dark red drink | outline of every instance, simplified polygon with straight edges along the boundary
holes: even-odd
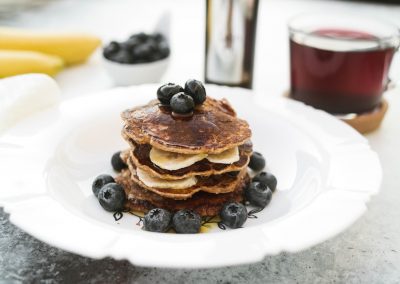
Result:
[[[372,110],[380,103],[382,94],[386,87],[388,79],[388,72],[395,48],[391,46],[380,46],[378,38],[370,34],[354,30],[334,29],[320,29],[309,34],[291,35],[290,42],[291,70],[291,95],[294,99],[299,100],[320,109],[339,114],[350,113],[360,113]]]

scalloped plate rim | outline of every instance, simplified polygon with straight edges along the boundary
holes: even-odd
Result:
[[[0,190],[0,205],[4,207],[4,211],[10,214],[10,221],[29,233],[43,241],[66,250],[76,253],[95,258],[99,258],[107,256],[113,257],[117,259],[127,259],[131,262],[137,265],[164,267],[187,268],[201,268],[234,265],[259,261],[267,255],[276,254],[283,251],[295,252],[310,247],[336,235],[347,228],[361,216],[367,209],[366,204],[371,196],[379,192],[379,185],[364,192],[356,192],[338,188],[334,190],[340,196],[348,198],[353,195],[358,196],[353,203],[359,208],[340,229],[333,232],[327,233],[317,241],[312,242],[312,244],[295,245],[279,241],[275,239],[270,247],[266,242],[273,233],[274,227],[280,226],[279,222],[269,223],[269,226],[259,225],[239,231],[233,230],[222,234],[196,235],[196,242],[201,242],[210,238],[207,236],[214,236],[213,242],[223,242],[224,235],[234,238],[238,235],[253,233],[252,237],[260,243],[256,250],[249,248],[253,255],[246,255],[245,257],[217,258],[213,261],[205,262],[200,259],[189,260],[185,262],[181,260],[168,262],[164,259],[160,261],[153,260],[146,257],[141,257],[140,254],[134,255],[127,253],[124,254],[118,246],[118,242],[101,251],[94,252],[74,250],[73,246],[62,245],[60,241],[50,239],[40,234],[26,224],[21,216],[25,215],[22,208],[18,210],[18,203],[8,202],[2,199]],[[283,109],[288,112],[284,114],[290,118],[300,112],[306,116],[310,115],[317,116],[323,121],[329,122],[335,125],[335,127],[349,134],[349,138],[355,146],[357,144],[367,146],[365,150],[376,163],[375,165],[380,171],[375,178],[376,184],[380,185],[382,178],[381,167],[376,153],[370,149],[368,141],[349,126],[340,121],[328,114],[322,111],[314,109],[301,103],[284,98],[269,98],[260,100],[260,97],[255,97],[254,100],[264,108],[267,108],[280,103],[280,107],[275,109],[278,113]],[[112,96],[123,95],[130,90],[140,91],[140,88],[149,88],[156,85],[142,85],[140,86],[112,89],[87,96],[76,98],[62,102],[60,106],[69,107],[73,104],[103,96]],[[229,91],[230,95],[233,93],[240,95],[246,92],[248,96],[252,91],[236,88],[209,86],[210,88],[219,90],[223,93]],[[179,235],[175,235],[174,238],[186,242],[193,242],[194,236]],[[152,233],[144,232],[135,232],[136,237],[143,240]],[[129,235],[118,230],[120,234],[116,236],[116,240],[122,241]],[[301,125],[307,125],[307,121],[299,120],[295,122]],[[60,205],[57,200],[51,197],[52,202],[56,205]],[[160,235],[161,240],[169,237]],[[291,106],[296,110],[290,110]],[[270,106],[265,105],[270,102]],[[250,247],[245,245],[245,248]]]

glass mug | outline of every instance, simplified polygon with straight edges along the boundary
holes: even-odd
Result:
[[[303,14],[293,18],[289,21],[290,51],[291,97],[319,109],[337,114],[360,113],[371,111],[380,104],[383,93],[386,89],[389,82],[388,73],[393,56],[400,45],[400,35],[399,30],[396,26],[377,20],[350,15],[334,14]]]

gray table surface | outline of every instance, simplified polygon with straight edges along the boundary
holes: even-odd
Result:
[[[400,165],[400,91],[394,91],[387,96],[390,104],[390,108],[382,127],[367,137],[373,149],[378,152],[384,171],[382,189],[379,195],[373,197],[368,205],[368,212],[350,228],[332,239],[300,253],[293,254],[283,253],[276,256],[269,256],[259,263],[240,266],[214,269],[188,270],[178,270],[136,267],[125,261],[116,261],[112,259],[93,260],[57,249],[39,241],[25,233],[10,223],[7,215],[0,208],[0,283],[56,283],[60,282],[75,283],[108,283],[112,282],[121,283],[400,283],[400,177],[399,173]],[[316,7],[341,7],[394,17],[400,15],[399,6],[379,6],[359,4],[335,3],[331,1],[305,1],[264,1],[260,8],[262,13],[271,13],[273,19],[277,19],[276,14],[282,13],[281,23],[290,14]],[[19,16],[0,18],[0,24],[8,24],[18,26],[41,26],[42,17],[46,16],[46,25],[69,27],[73,26],[67,19],[81,17],[73,12],[78,2],[62,0],[45,8],[38,7],[34,10],[24,12]],[[67,99],[74,96],[77,90],[90,92],[110,87],[103,79],[105,75],[98,70],[95,60],[87,66],[73,68],[57,77]],[[278,94],[287,86],[287,81],[271,80],[269,84],[256,75],[255,90]],[[92,25],[81,24],[89,30],[97,25],[95,8],[100,1],[87,0],[79,2],[80,11],[91,8]],[[176,59],[165,78],[187,78],[186,74],[179,73],[182,63]],[[128,5],[138,5],[139,1],[106,1],[104,5],[116,5],[126,10],[121,3]],[[189,11],[187,2],[179,1],[179,8]],[[193,72],[190,68],[185,71],[196,75],[202,73],[201,69],[196,67]],[[258,73],[272,72],[267,69],[261,71],[256,62]],[[91,74],[82,82],[83,74]],[[154,1],[162,6],[166,2]],[[283,54],[279,60],[286,62]],[[195,59],[200,67],[201,59]],[[184,27],[176,24],[176,29]],[[192,18],[189,14],[184,20]],[[199,31],[203,31],[200,24]],[[282,72],[287,72],[283,67]]]

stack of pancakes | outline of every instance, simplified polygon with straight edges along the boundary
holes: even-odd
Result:
[[[169,107],[160,105],[158,100],[152,101],[147,105],[126,110],[122,114],[124,125],[121,136],[130,144],[130,149],[122,152],[120,157],[129,166],[117,176],[116,181],[123,186],[127,197],[126,210],[133,211],[146,212],[153,208],[163,208],[173,212],[183,209],[193,210],[202,216],[216,216],[225,203],[234,201],[239,202],[243,201],[243,192],[249,181],[247,167],[252,151],[252,145],[250,141],[251,133],[247,122],[236,117],[235,112],[226,100],[217,100],[209,98],[202,104],[195,109],[191,117],[174,117]]]

